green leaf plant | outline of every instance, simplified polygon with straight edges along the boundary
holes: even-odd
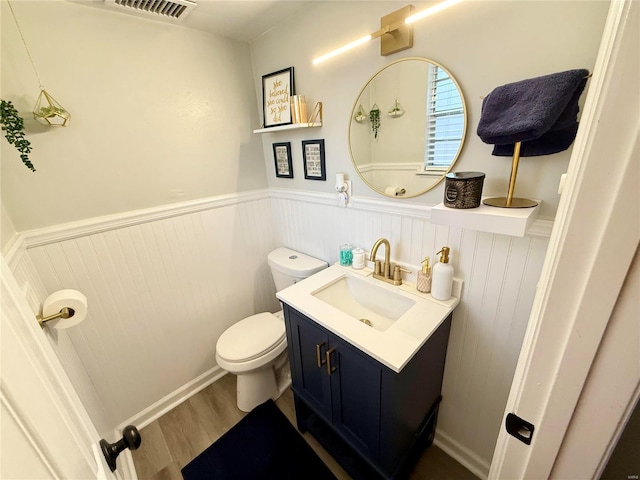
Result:
[[[10,144],[15,146],[19,153],[23,163],[31,170],[35,172],[35,168],[28,158],[31,151],[31,145],[29,141],[24,138],[24,121],[11,101],[0,100],[0,120],[1,128],[5,133],[5,137]]]
[[[374,133],[374,138],[377,138],[378,132],[378,130],[380,126],[380,111],[377,105],[375,104],[374,104],[369,114],[371,125],[372,132]]]

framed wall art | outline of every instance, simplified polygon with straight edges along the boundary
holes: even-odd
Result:
[[[262,76],[263,108],[264,128],[290,124],[292,123],[292,118],[290,104],[290,96],[295,94],[294,77],[294,68],[290,67],[285,69]]]
[[[324,142],[323,138],[318,140],[312,140],[302,141],[303,159],[305,179],[326,181]]]
[[[281,143],[273,143],[273,148],[275,167],[276,177],[289,178],[293,178],[292,160],[291,151],[291,142],[283,142]]]

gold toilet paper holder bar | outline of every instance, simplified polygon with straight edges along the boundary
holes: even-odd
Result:
[[[50,315],[46,317],[43,317],[39,315],[36,318],[41,328],[45,328],[45,323],[53,320],[63,318],[61,319],[66,319],[71,318],[75,314],[75,310],[67,307],[63,307],[58,313]]]

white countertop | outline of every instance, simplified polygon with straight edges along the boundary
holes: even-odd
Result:
[[[414,284],[407,282],[399,286],[393,286],[370,276],[370,270],[359,271],[337,265],[333,265],[277,293],[276,297],[396,372],[400,372],[403,368],[459,303],[459,298],[453,297],[446,301],[435,300],[430,294],[424,294],[417,291]],[[386,289],[398,295],[405,296],[415,301],[414,305],[384,331],[380,331],[363,324],[355,318],[313,296],[315,292],[345,275],[357,277],[378,287]]]

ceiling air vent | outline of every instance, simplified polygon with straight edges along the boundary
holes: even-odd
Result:
[[[154,17],[159,20],[182,20],[189,14],[192,9],[196,7],[196,3],[188,0],[173,0],[169,1],[165,0],[105,0],[106,5],[120,10],[124,12]]]

